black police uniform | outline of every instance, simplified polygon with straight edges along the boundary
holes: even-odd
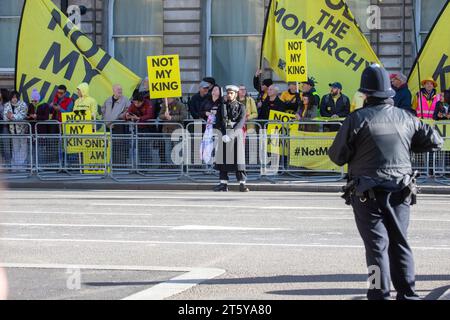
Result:
[[[404,110],[394,107],[392,98],[395,93],[390,86],[388,73],[377,65],[372,65],[363,72],[360,91],[369,96],[364,107],[349,115],[341,127],[329,152],[330,159],[340,166],[348,164],[349,184],[345,187],[347,204],[351,204],[354,211],[357,227],[365,245],[367,265],[371,271],[379,268],[379,285],[371,286],[367,294],[368,299],[389,299],[391,279],[397,292],[397,299],[418,299],[415,290],[415,275],[412,251],[407,241],[407,231],[410,213],[410,205],[415,203],[415,185],[410,156],[411,151],[419,153],[437,150],[442,147],[443,140],[432,128]],[[370,279],[377,279],[377,275],[369,272]]]

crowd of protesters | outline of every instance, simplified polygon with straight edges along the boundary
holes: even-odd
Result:
[[[111,95],[100,106],[90,93],[88,84],[83,83],[78,86],[76,95],[71,95],[63,84],[59,86],[51,103],[46,103],[36,88],[32,90],[29,104],[23,101],[19,92],[2,89],[0,97],[0,135],[18,135],[22,138],[7,140],[1,138],[0,145],[1,155],[6,162],[10,162],[12,167],[22,167],[26,164],[29,144],[26,137],[31,127],[32,133],[47,134],[60,134],[60,127],[53,125],[41,125],[47,121],[62,122],[62,113],[77,112],[90,113],[93,120],[104,121],[106,131],[116,134],[125,134],[128,127],[114,124],[118,122],[127,123],[142,123],[156,120],[160,125],[154,128],[143,125],[137,125],[139,132],[170,134],[178,127],[176,123],[184,125],[187,120],[211,121],[211,117],[226,100],[227,96],[223,94],[221,85],[217,84],[214,78],[206,77],[199,83],[199,91],[187,100],[187,104],[180,98],[171,98],[166,101],[153,99],[149,95],[147,79],[142,84],[140,88],[135,90],[132,97],[124,97],[121,85],[113,85]],[[245,107],[246,130],[251,131],[255,130],[255,123],[269,120],[270,110],[291,113],[297,121],[331,120],[340,121],[356,110],[364,106],[365,96],[358,92],[351,99],[344,93],[344,89],[340,82],[329,83],[330,91],[322,96],[317,92],[315,79],[311,77],[307,81],[300,83],[291,82],[287,84],[287,90],[282,92],[277,84],[271,78],[262,79],[262,71],[258,69],[253,80],[254,88],[249,90],[245,85],[239,85],[237,101]],[[396,92],[393,104],[423,119],[450,120],[450,90],[438,93],[436,81],[431,78],[423,79],[421,90],[413,95],[408,88],[406,76],[400,73],[391,74],[392,87]],[[325,131],[337,131],[340,127],[332,124],[321,127]],[[301,128],[307,131],[318,131],[318,126],[306,125]],[[258,96],[251,97],[248,92],[256,91]],[[170,152],[169,148],[165,148],[165,158]]]

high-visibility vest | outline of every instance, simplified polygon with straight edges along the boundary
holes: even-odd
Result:
[[[427,100],[427,98],[421,93],[419,93],[420,97],[420,99],[422,102],[422,106],[420,105],[420,101],[418,101],[418,103],[416,111],[417,113],[417,117],[427,119],[433,119],[434,112],[437,104],[441,99],[441,97],[439,94],[435,95],[431,101]]]

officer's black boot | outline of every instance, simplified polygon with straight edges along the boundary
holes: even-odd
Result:
[[[220,183],[220,184],[215,187],[214,187],[213,191],[216,192],[228,192],[228,185],[223,183]]]
[[[239,189],[240,192],[248,192],[250,191],[249,188],[247,188],[245,184],[241,183]]]

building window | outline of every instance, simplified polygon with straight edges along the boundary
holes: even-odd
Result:
[[[0,7],[0,44],[1,42],[0,51],[0,71],[13,71],[15,67],[16,46],[21,12],[23,6],[24,0],[2,0]]]
[[[163,51],[163,0],[135,0],[131,6],[129,0],[110,0],[110,36],[109,51],[112,56],[138,75],[142,77],[146,76],[147,72],[146,57],[153,55],[161,55]]]
[[[416,0],[416,6],[415,4],[416,12],[416,25],[419,33],[417,41],[420,47],[425,40],[427,36],[439,14],[443,8],[447,0]]]
[[[259,65],[261,45],[265,14],[264,11],[264,0],[208,0],[207,5],[208,10],[207,19],[208,38],[207,55],[207,74],[215,77],[217,82],[222,86],[230,84],[245,84],[249,89],[253,88],[252,80],[255,72]]]

